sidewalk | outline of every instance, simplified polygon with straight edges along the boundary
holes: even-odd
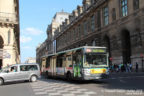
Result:
[[[144,74],[144,72],[110,72],[110,74]]]
[[[122,72],[116,73],[118,72],[114,72],[110,73],[110,78],[125,78],[138,77],[144,77],[144,72]]]

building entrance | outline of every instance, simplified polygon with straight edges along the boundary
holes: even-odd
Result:
[[[123,64],[131,63],[131,57],[130,59],[131,55],[131,45],[130,38],[130,34],[128,30],[123,30],[122,33],[122,50],[123,60]]]

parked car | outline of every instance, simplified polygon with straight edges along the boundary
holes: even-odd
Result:
[[[0,71],[0,85],[1,85],[6,82],[21,81],[23,81],[28,80],[32,82],[36,82],[37,80],[40,76],[40,69],[38,64],[16,64],[8,67],[6,67],[1,70]]]

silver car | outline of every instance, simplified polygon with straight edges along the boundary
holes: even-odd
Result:
[[[8,67],[6,67],[1,70],[0,71],[0,85],[1,85],[6,82],[19,81],[28,80],[32,82],[36,82],[37,80],[40,76],[40,69],[38,64],[16,64]]]

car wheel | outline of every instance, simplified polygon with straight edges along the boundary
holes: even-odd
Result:
[[[30,81],[32,82],[36,82],[37,80],[37,76],[33,75],[33,77],[32,75]]]
[[[3,85],[4,82],[2,78],[0,78],[0,86]]]

